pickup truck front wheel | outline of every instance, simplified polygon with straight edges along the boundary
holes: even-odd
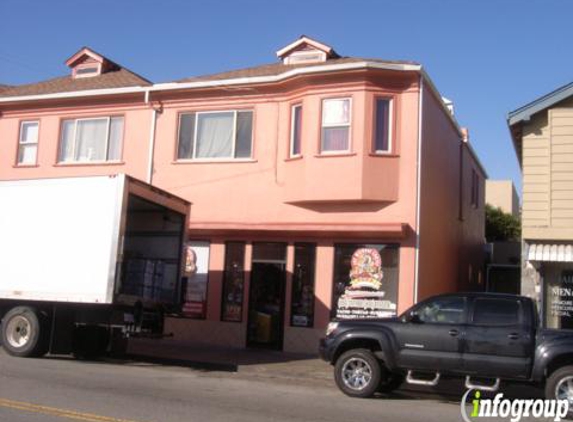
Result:
[[[366,349],[354,349],[346,352],[341,355],[336,362],[334,371],[336,384],[342,392],[349,396],[354,397],[365,398],[373,396],[379,387],[381,379],[381,365],[371,351]]]
[[[570,403],[573,402],[573,366],[565,366],[553,372],[547,380],[545,388],[545,395],[546,399],[568,400]]]

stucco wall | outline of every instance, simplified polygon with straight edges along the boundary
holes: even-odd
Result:
[[[4,109],[0,118],[0,143],[2,151],[0,155],[0,180],[9,180],[54,177],[63,177],[126,173],[142,180],[146,180],[149,145],[149,134],[151,118],[151,110],[143,104],[143,97],[139,101],[115,103],[111,101],[101,106],[85,101],[73,104],[52,104],[33,109],[17,110]],[[91,164],[87,163],[58,163],[58,152],[62,119],[105,117],[110,116],[124,116],[122,151],[122,160],[118,163]],[[17,166],[18,141],[21,121],[39,120],[37,165]]]
[[[484,176],[454,126],[440,108],[439,100],[427,89],[423,98],[421,200],[419,278],[419,300],[434,294],[470,288],[472,284],[483,283],[483,254],[485,217],[483,208],[484,198]],[[479,208],[471,207],[471,169],[480,173],[479,200]]]
[[[505,212],[519,217],[519,199],[512,181],[510,180],[486,180],[485,192],[486,196],[485,202],[493,206],[501,208]]]

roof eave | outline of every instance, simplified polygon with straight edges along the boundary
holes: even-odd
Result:
[[[568,84],[563,86],[509,113],[507,119],[509,126],[513,126],[523,121],[528,121],[533,115],[550,107],[572,96],[573,96],[573,83]]]
[[[279,82],[294,76],[318,73],[332,72],[350,70],[355,70],[369,68],[402,71],[412,71],[419,72],[422,68],[420,65],[391,63],[382,63],[367,61],[339,64],[327,64],[309,67],[300,67],[275,75],[245,77],[215,80],[209,80],[186,82],[173,82],[154,84],[149,91],[158,91],[188,89],[223,86],[248,84],[267,83]]]
[[[65,92],[45,94],[41,94],[18,96],[0,97],[0,104],[5,103],[10,103],[32,101],[50,100],[57,99],[65,99],[87,97],[100,96],[117,95],[121,94],[142,93],[146,92],[148,88],[140,86],[131,87],[109,88]]]
[[[23,96],[0,97],[0,103],[71,98],[86,96],[108,95],[141,92],[153,92],[215,87],[279,82],[298,75],[364,69],[379,69],[399,71],[409,71],[420,72],[423,67],[417,64],[382,63],[376,62],[363,61],[361,62],[338,64],[328,64],[317,66],[296,68],[277,75],[233,78],[218,80],[187,82],[174,82],[154,84],[147,87],[138,86],[134,87],[117,88],[75,91],[47,94],[42,94]]]

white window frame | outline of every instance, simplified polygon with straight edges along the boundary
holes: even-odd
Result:
[[[87,118],[67,119],[65,118],[61,120],[61,128],[62,128],[65,121],[74,121],[73,136],[73,142],[71,155],[73,159],[65,161],[60,157],[63,138],[63,130],[61,129],[61,134],[60,145],[58,153],[58,163],[66,164],[67,163],[98,163],[121,162],[121,157],[117,159],[108,159],[109,155],[109,139],[111,123],[111,118],[123,118],[123,125],[125,125],[125,116],[115,115],[114,116]],[[107,122],[106,131],[105,148],[106,158],[103,160],[75,160],[75,154],[77,139],[77,128],[78,122],[87,121],[96,121],[99,120],[104,120]],[[121,142],[123,148],[123,133],[124,127],[122,127]]]
[[[73,77],[76,78],[87,78],[101,75],[102,71],[102,64],[100,63],[86,63],[78,65],[73,69]],[[95,67],[95,72],[83,73],[78,73],[79,70],[86,68],[92,68]]]
[[[235,109],[233,110],[198,111],[188,111],[180,113],[178,120],[177,143],[177,161],[182,162],[206,162],[219,161],[223,162],[230,161],[252,161],[253,157],[254,124],[254,110],[250,109]],[[197,141],[198,119],[199,115],[210,114],[223,114],[226,113],[233,113],[233,140],[231,156],[225,157],[197,157]],[[237,140],[237,117],[239,112],[251,112],[253,117],[252,121],[250,151],[250,156],[237,158],[235,156]],[[181,125],[181,119],[183,115],[195,114],[195,119],[193,131],[193,156],[190,158],[181,158],[178,156],[179,152],[179,148]]]
[[[39,134],[40,124],[39,120],[26,120],[20,122],[20,129],[18,141],[18,149],[17,153],[16,162],[18,166],[35,165],[37,164],[38,156]],[[20,151],[22,146],[29,146],[34,144],[36,147],[36,151],[35,156],[34,163],[26,163],[20,161]],[[30,141],[23,141],[22,136],[23,138],[24,130],[23,132],[24,125],[29,124],[36,124],[37,128],[37,133],[36,140],[32,142]]]
[[[295,125],[295,116],[296,118],[295,109],[299,107],[301,111],[300,114],[300,127],[302,132],[302,117],[303,105],[300,103],[291,106],[291,125],[290,148],[290,158],[302,157],[302,133],[301,131],[299,143],[300,141],[299,149],[301,150],[295,154],[294,151],[294,147]]]
[[[372,148],[373,154],[380,155],[391,155],[393,152],[393,130],[394,102],[393,98],[386,97],[382,96],[376,96],[374,100],[374,118],[373,127]],[[377,105],[378,100],[385,100],[389,102],[388,113],[388,150],[380,150],[376,149],[376,143]]]
[[[352,96],[346,97],[321,98],[321,114],[320,137],[320,142],[319,146],[321,155],[337,155],[341,154],[350,153],[352,149],[352,121],[353,115],[352,110],[353,106],[352,101]],[[344,124],[334,124],[324,125],[324,112],[325,108],[324,106],[325,102],[330,101],[335,101],[338,100],[349,100],[349,114],[348,123]],[[330,127],[348,127],[348,148],[345,150],[323,150],[323,129]]]

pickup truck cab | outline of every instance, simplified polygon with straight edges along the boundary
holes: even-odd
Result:
[[[415,305],[400,316],[386,319],[334,321],[329,324],[325,338],[320,341],[319,351],[322,358],[333,365],[336,383],[345,394],[355,397],[370,397],[376,392],[388,392],[398,387],[405,381],[411,384],[435,386],[443,376],[465,378],[466,388],[478,388],[485,391],[497,391],[501,381],[515,381],[545,386],[546,398],[569,399],[573,404],[573,390],[568,389],[568,383],[573,384],[573,331],[540,329],[535,305],[531,299],[522,296],[486,293],[456,293],[432,297]]]

